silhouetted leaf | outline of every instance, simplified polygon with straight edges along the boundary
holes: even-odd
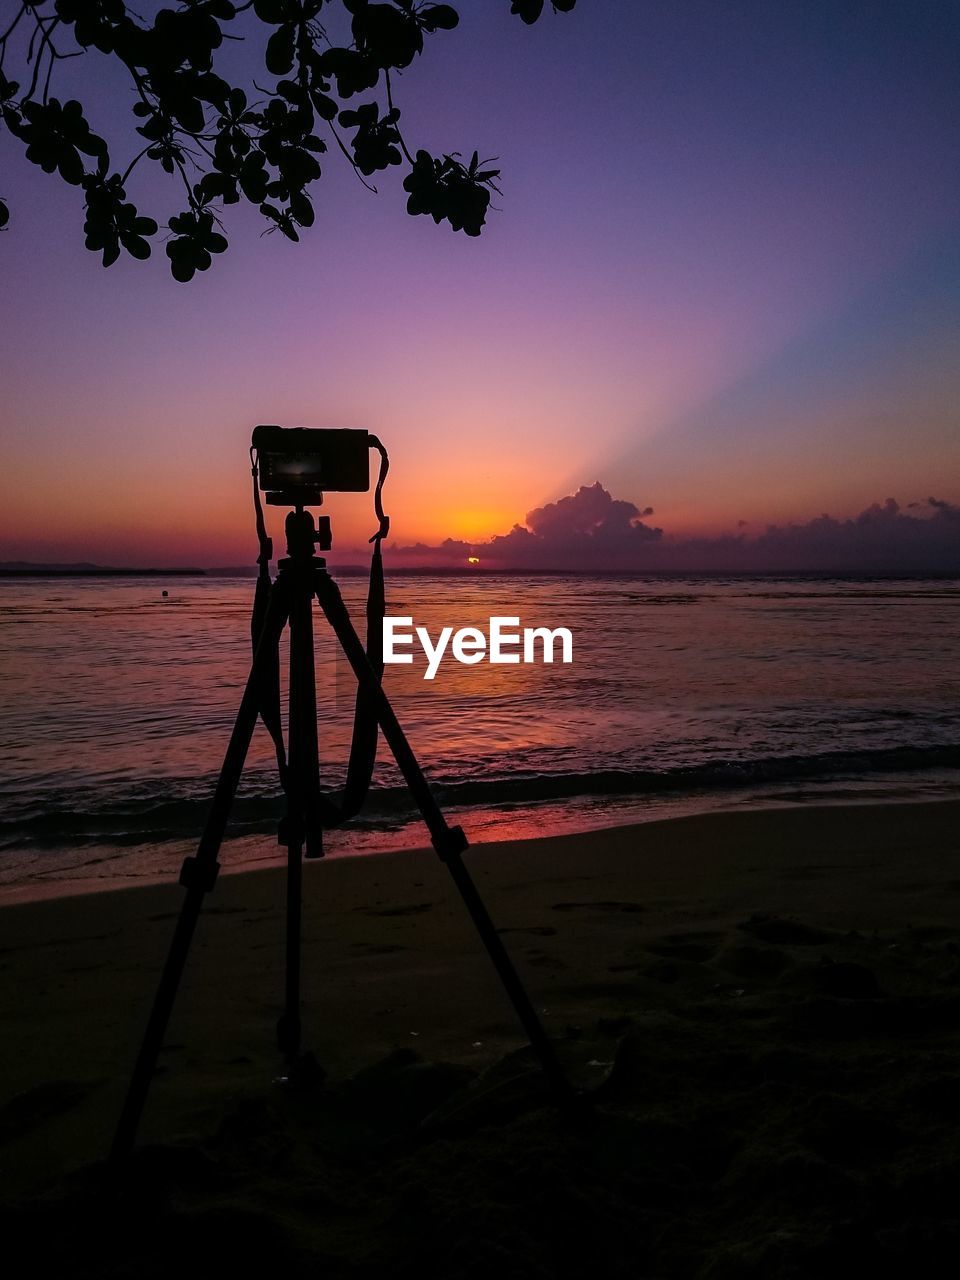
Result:
[[[79,45],[87,47],[92,45],[104,53],[109,53],[113,50],[115,25],[125,18],[125,7],[121,0],[56,0],[55,9],[58,17],[63,24],[73,26],[74,37]]]
[[[326,92],[312,87],[310,93],[310,99],[319,116],[326,121],[331,121],[336,118],[338,110],[337,103]]]
[[[335,77],[338,95],[343,98],[349,98],[354,94],[369,89],[375,88],[379,81],[380,71],[373,59],[357,51],[343,48],[331,48],[324,51],[317,60],[316,65],[322,74]]]
[[[542,13],[544,0],[513,0],[511,7],[511,13],[520,16],[523,21],[528,24],[535,23]]]
[[[171,113],[187,132],[192,133],[203,132],[205,120],[202,104],[194,97],[184,94],[172,100],[171,107]]]
[[[388,4],[367,4],[355,10],[352,27],[354,37],[358,50],[368,56],[380,68],[394,67],[401,68],[408,66],[416,55],[422,51],[423,38],[420,26],[413,17]]]
[[[176,280],[187,283],[197,271],[206,271],[212,263],[211,254],[224,252],[228,246],[226,238],[214,230],[213,214],[189,210],[171,218],[168,225],[177,237],[168,241],[165,248],[171,263],[171,272]]]
[[[279,229],[285,237],[295,242],[299,242],[299,235],[292,217],[290,213],[279,209],[268,203],[263,203],[260,208],[262,213],[276,224],[274,229]]]
[[[298,15],[295,0],[254,0],[254,12],[264,22],[275,25],[294,21]]]
[[[259,152],[254,152],[245,159],[241,167],[238,177],[239,185],[245,196],[250,202],[258,204],[262,202],[266,193],[268,179],[264,156]]]
[[[290,25],[284,25],[271,35],[266,48],[265,65],[272,74],[283,75],[289,72],[293,66],[295,49],[296,33],[295,28]]]
[[[175,279],[182,283],[187,283],[193,278],[196,268],[192,261],[170,255],[168,245],[168,255],[171,256],[171,272]]]
[[[423,28],[431,32],[440,29],[452,30],[459,24],[459,16],[456,10],[445,4],[436,4],[420,11],[420,21]]]
[[[315,213],[310,199],[302,193],[295,193],[291,196],[290,203],[291,212],[301,226],[308,227],[313,226],[315,219]]]
[[[150,244],[140,236],[132,235],[122,237],[123,246],[131,256],[141,260],[144,260],[150,257],[151,251]]]

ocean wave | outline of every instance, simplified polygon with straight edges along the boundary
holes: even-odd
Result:
[[[603,796],[620,797],[725,792],[802,781],[828,781],[860,777],[960,769],[960,743],[925,747],[908,746],[722,760],[656,769],[609,768],[579,772],[531,772],[464,780],[436,778],[432,789],[441,803],[452,808],[511,809],[550,801]],[[67,805],[61,796],[39,796],[21,813],[0,819],[0,850],[102,843],[125,846],[181,839],[199,832],[209,807],[213,781],[208,792],[193,778],[179,795],[175,779],[142,780],[135,789],[87,794]],[[274,832],[283,811],[283,795],[262,792],[238,796],[231,812],[230,836]],[[416,811],[404,786],[372,787],[364,814],[350,826],[366,830],[388,829],[410,818]]]

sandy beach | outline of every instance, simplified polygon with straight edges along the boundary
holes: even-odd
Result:
[[[0,1160],[6,1232],[29,1234],[36,1272],[90,1276],[192,1274],[206,1248],[241,1274],[258,1262],[289,1275],[545,1276],[828,1276],[868,1268],[885,1275],[936,1275],[933,1259],[956,1238],[960,1163],[960,802],[727,812],[531,841],[477,846],[468,863],[565,1064],[590,1104],[568,1115],[553,1108],[509,1006],[444,868],[429,850],[306,864],[303,1039],[318,1063],[315,1078],[297,1089],[281,1084],[273,1034],[282,992],[283,871],[222,875],[204,913],[146,1112],[139,1151],[120,1189],[104,1187],[100,1169],[183,891],[170,885],[5,905],[0,912],[4,1053],[0,1070]]]

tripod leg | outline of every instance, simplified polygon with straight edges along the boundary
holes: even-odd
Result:
[[[322,833],[315,825],[314,801],[319,791],[316,685],[313,627],[313,568],[311,564],[292,580],[289,618],[290,634],[288,781],[289,808],[285,828],[285,842],[287,846],[287,909],[285,1009],[277,1024],[278,1046],[289,1067],[296,1060],[301,1044],[300,996],[302,911],[302,856],[305,842],[308,857],[322,851]]]
[[[504,988],[551,1085],[562,1099],[569,1099],[574,1093],[548,1037],[461,856],[469,845],[461,827],[449,827],[376,675],[369,663],[334,580],[325,574],[317,576],[317,593],[320,604],[343,649],[360,686],[366,690],[374,702],[382,731],[428,828],[435,850],[448,867]]]
[[[258,715],[258,703],[261,674],[280,638],[287,616],[285,590],[278,582],[273,588],[261,636],[225,755],[205,827],[195,857],[186,858],[179,881],[187,890],[130,1082],[113,1143],[111,1157],[113,1161],[121,1160],[132,1150],[140,1120],[205,894],[213,887],[219,868],[217,857]]]

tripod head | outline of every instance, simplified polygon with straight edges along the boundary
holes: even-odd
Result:
[[[316,557],[315,551],[316,546],[322,551],[330,551],[332,544],[331,522],[329,516],[319,516],[315,526],[313,514],[300,505],[286,515],[285,530],[288,556],[291,562],[301,562],[310,560],[322,567],[324,561]],[[287,562],[281,561],[281,568]]]

